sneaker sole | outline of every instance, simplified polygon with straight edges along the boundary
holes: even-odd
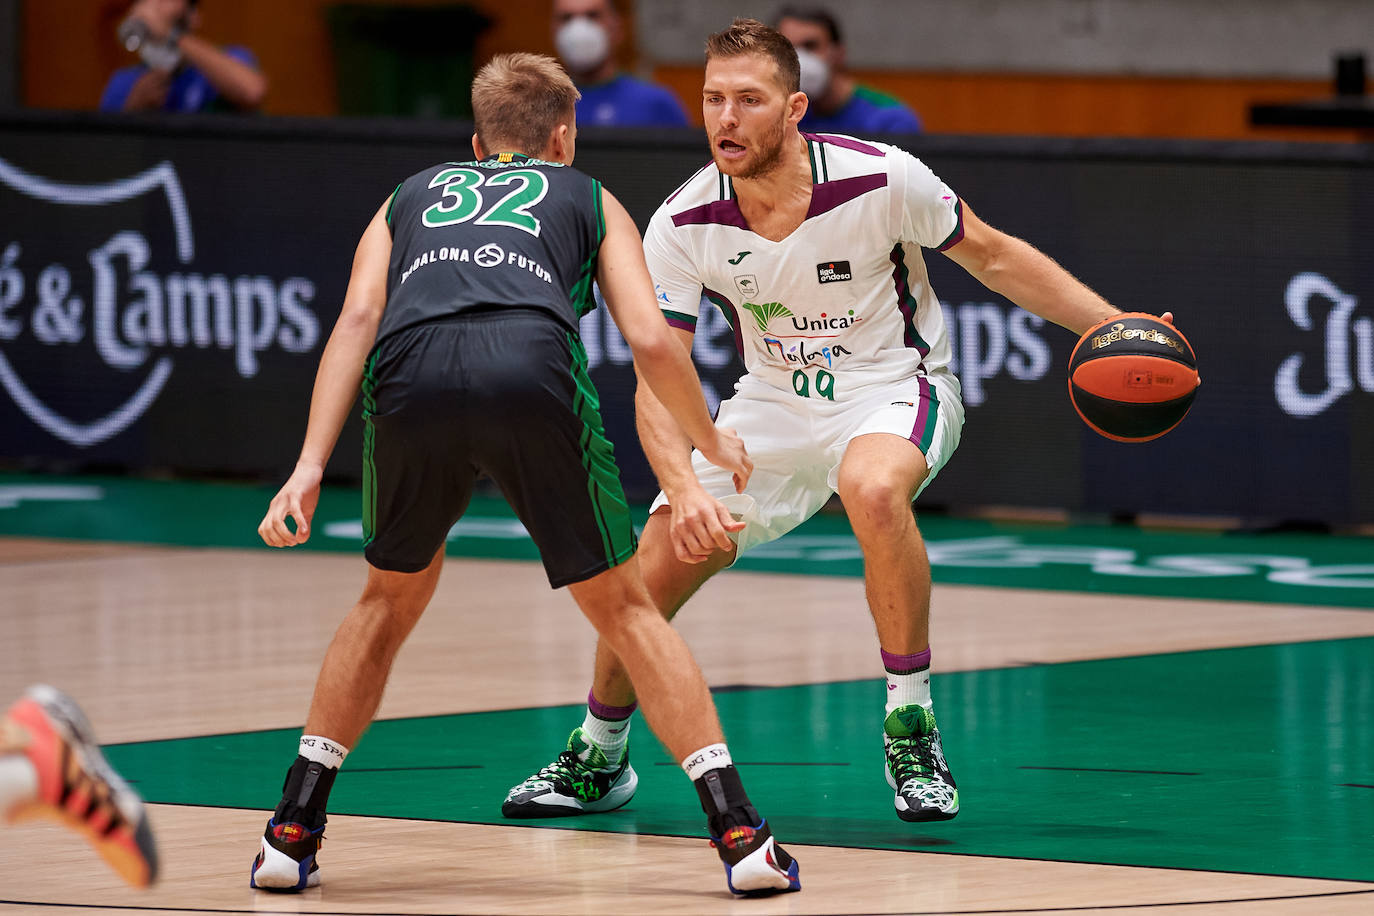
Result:
[[[632,766],[627,768],[626,778],[607,792],[603,798],[593,802],[584,802],[564,796],[545,795],[519,802],[505,802],[502,806],[502,816],[512,819],[538,819],[575,816],[585,814],[607,813],[622,807],[632,799],[638,784],[638,778]],[[546,802],[539,799],[551,799]]]
[[[789,869],[784,871],[777,865],[774,853],[775,839],[770,836],[765,843],[733,866],[726,865],[727,885],[732,894],[747,897],[757,897],[799,891],[801,887],[799,877],[799,864],[794,858]]]
[[[293,892],[320,885],[320,869],[309,870],[314,863],[314,854],[300,863],[270,845],[263,839],[261,843],[261,850],[253,865],[250,875],[250,886],[257,889],[279,892]]]

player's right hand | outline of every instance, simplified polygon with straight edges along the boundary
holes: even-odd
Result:
[[[298,464],[288,480],[270,502],[267,512],[258,528],[258,533],[267,545],[277,547],[288,547],[307,542],[310,535],[310,524],[317,506],[323,470],[322,466],[302,462]],[[288,516],[294,523],[294,533],[286,524]]]
[[[704,457],[718,467],[732,472],[736,493],[743,493],[753,470],[753,463],[747,453],[743,441],[733,429],[724,429],[716,427],[714,441],[709,448],[697,447]]]
[[[734,550],[734,543],[726,532],[737,532],[745,527],[745,522],[735,520],[725,505],[698,486],[671,494],[670,538],[677,558],[683,562],[695,564],[705,561],[715,552]]]

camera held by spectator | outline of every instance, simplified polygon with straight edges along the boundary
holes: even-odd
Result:
[[[141,64],[116,71],[107,84],[100,103],[101,111],[169,111],[194,112],[221,109],[253,112],[260,107],[266,92],[267,81],[259,71],[254,55],[247,48],[236,46],[219,47],[195,35],[200,15],[199,0],[134,0],[117,30],[118,41],[126,50],[138,54]]]

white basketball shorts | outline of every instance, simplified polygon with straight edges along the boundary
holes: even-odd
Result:
[[[813,516],[837,490],[839,468],[849,442],[861,435],[886,432],[913,441],[924,456],[929,470],[917,494],[932,482],[958,445],[964,418],[959,382],[952,374],[942,372],[868,387],[839,402],[798,396],[743,376],[734,395],[720,405],[716,425],[735,430],[742,438],[755,467],[744,494],[736,493],[730,473],[709,463],[697,450],[692,455],[693,469],[706,491],[718,499],[747,527],[731,535],[738,545],[737,556],[755,546],[775,540]],[[651,514],[669,503],[661,491],[650,509]]]

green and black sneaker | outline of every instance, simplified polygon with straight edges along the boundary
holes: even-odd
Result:
[[[508,818],[544,818],[608,812],[628,803],[636,790],[638,779],[629,762],[628,747],[616,765],[610,765],[603,751],[588,739],[583,729],[579,726],[571,733],[567,748],[551,763],[510,790],[502,806],[502,815]]]
[[[894,805],[898,816],[905,821],[916,822],[946,820],[955,817],[959,810],[958,791],[943,753],[940,736],[933,713],[919,705],[908,705],[896,709],[887,715],[884,725],[887,782],[896,790]]]

